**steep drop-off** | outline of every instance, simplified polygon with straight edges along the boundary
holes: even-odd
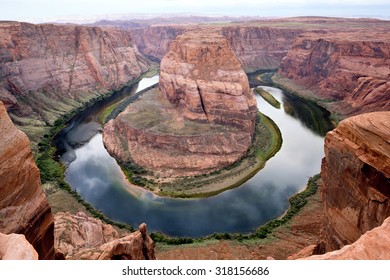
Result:
[[[308,33],[298,37],[293,46],[281,63],[276,81],[295,90],[283,77],[305,89],[297,92],[304,94],[308,89],[312,92],[306,96],[323,100],[324,106],[333,112],[340,114],[339,118],[375,111],[385,111],[390,109],[390,84],[389,80],[390,74],[389,62],[390,58],[390,28],[386,31],[332,32],[321,34]]]
[[[251,143],[257,110],[256,101],[247,79],[226,38],[216,33],[203,30],[190,32],[180,36],[170,44],[170,49],[161,63],[159,91],[155,90],[144,95],[137,101],[130,105],[116,119],[109,122],[104,129],[103,138],[106,148],[110,153],[124,162],[131,161],[160,175],[173,177],[193,175],[212,172],[235,162],[244,155]]]
[[[27,240],[32,244],[39,255],[40,259],[54,259],[54,221],[49,204],[43,191],[40,185],[40,176],[39,171],[33,159],[27,136],[16,128],[8,116],[5,108],[0,100],[0,232],[5,234],[16,233],[25,235]]]
[[[94,97],[124,85],[131,80],[138,77],[148,69],[149,63],[138,51],[133,42],[129,32],[116,30],[103,30],[97,27],[65,26],[48,24],[36,25],[26,23],[10,22],[1,22],[0,27],[0,99],[4,102],[11,117],[15,123],[25,126],[35,126],[51,124],[59,115],[64,114]]]
[[[322,164],[321,176],[323,180],[321,191],[322,198],[324,205],[326,220],[326,224],[322,234],[326,251],[338,249],[345,245],[353,243],[365,232],[381,225],[390,214],[390,112],[374,112],[349,118],[341,122],[336,129],[328,133],[325,140],[325,157]]]

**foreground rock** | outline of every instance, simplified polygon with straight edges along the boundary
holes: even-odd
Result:
[[[57,254],[57,258],[72,259],[106,260],[113,259],[141,260],[146,259],[155,259],[154,250],[154,243],[147,234],[145,223],[140,226],[139,230],[127,236],[120,238],[118,232],[110,225],[104,224],[99,220],[89,217],[84,213],[80,212],[75,215],[62,212],[55,214],[55,245]]]
[[[209,33],[203,30],[184,34],[171,43],[169,51],[161,63],[159,91],[155,90],[144,94],[141,98],[129,106],[116,119],[109,122],[104,128],[103,141],[108,151],[122,162],[133,162],[159,175],[173,177],[194,175],[207,173],[220,169],[237,161],[244,155],[251,144],[257,110],[256,102],[246,76],[232,50],[227,39],[217,33]]]
[[[381,226],[367,232],[363,235],[355,242],[353,244],[344,246],[342,249],[334,251],[321,255],[314,255],[304,259],[311,260],[390,260],[390,218],[387,218]]]
[[[7,234],[16,233],[25,235],[26,239],[32,244],[39,255],[40,259],[54,259],[54,237],[53,233],[54,227],[54,222],[50,207],[40,184],[40,173],[33,159],[27,136],[16,128],[8,116],[4,105],[0,101],[0,210],[0,232]]]
[[[390,89],[388,61],[390,57],[390,30],[388,26],[382,31],[380,27],[373,30],[363,30],[359,32],[349,30],[342,32],[333,31],[325,34],[308,33],[298,37],[293,46],[281,63],[278,73],[281,77],[285,77],[302,88],[295,87],[282,79],[277,81],[298,92],[311,91],[305,95],[323,100],[326,107],[333,112],[337,113],[339,118],[342,118],[367,112],[390,110],[390,104],[389,99]]]
[[[378,112],[364,114],[346,119],[340,123],[336,129],[328,133],[325,139],[325,157],[322,164],[321,176],[323,180],[322,195],[325,210],[326,224],[323,233],[323,237],[326,251],[335,250],[354,242],[365,232],[381,225],[390,214],[390,112]]]
[[[11,234],[7,235],[0,233],[0,260],[38,260],[38,254],[35,250],[33,246],[27,241],[24,235],[20,234]]]

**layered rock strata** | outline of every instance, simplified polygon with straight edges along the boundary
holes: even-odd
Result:
[[[222,28],[209,26],[208,29],[220,33],[228,39],[233,50],[237,58],[241,63],[245,71],[252,71],[258,69],[274,69],[278,68],[282,59],[287,53],[287,51],[291,48],[296,37],[304,31],[302,29],[280,28],[272,28],[260,26],[256,26],[256,23],[251,24],[234,26],[233,24]],[[170,42],[180,35],[190,30],[198,30],[202,27],[194,25],[160,25],[158,26],[152,26],[145,28],[133,29],[129,31],[133,34],[135,43],[142,54],[159,62],[168,51]]]
[[[26,239],[32,244],[39,255],[39,259],[54,259],[54,238],[53,234],[54,226],[54,221],[50,208],[40,184],[40,173],[34,161],[27,136],[16,128],[10,119],[2,102],[0,102],[0,210],[0,232],[7,234],[13,233],[17,233],[25,235]]]
[[[322,198],[324,205],[326,220],[326,224],[322,234],[326,251],[335,250],[354,242],[365,232],[381,225],[390,214],[390,112],[374,112],[349,118],[341,122],[336,129],[328,133],[325,139],[325,157],[322,164],[321,176],[323,180],[321,191]]]
[[[104,128],[103,139],[107,150],[122,161],[131,161],[159,175],[172,177],[187,176],[208,173],[234,163],[244,155],[251,143],[257,110],[255,98],[249,86],[247,78],[232,50],[227,39],[217,33],[210,33],[203,30],[180,35],[170,46],[170,50],[162,60],[161,65],[159,91],[155,90],[145,94],[137,101],[130,105],[116,119],[109,122]]]
[[[390,56],[390,36],[389,30],[380,32],[371,30],[358,32],[330,32],[326,34],[308,33],[298,37],[293,46],[281,63],[278,74],[289,79],[303,88],[311,90],[314,97],[324,100],[323,104],[331,111],[341,114],[341,118],[367,112],[390,110],[390,84],[389,80],[390,74],[389,62]]]
[[[112,259],[142,260],[149,259],[155,259],[154,250],[154,243],[147,233],[145,224],[140,225],[139,230],[127,236],[120,238],[118,232],[110,225],[104,224],[99,220],[89,217],[85,213],[80,212],[75,215],[63,212],[60,212],[55,215],[55,245],[58,258],[71,259],[107,260]]]
[[[115,30],[103,30],[96,27],[74,26],[69,25],[65,26],[49,24],[35,25],[27,23],[11,22],[1,22],[0,27],[0,99],[4,102],[14,121],[23,125],[31,124],[50,123],[60,114],[67,112],[93,97],[124,85],[130,80],[138,77],[148,69],[149,63],[138,51],[132,40],[130,32]]]

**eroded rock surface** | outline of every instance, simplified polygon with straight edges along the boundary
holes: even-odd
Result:
[[[24,235],[20,234],[11,234],[7,235],[0,233],[0,260],[38,260],[38,254],[35,250],[33,246],[27,241]]]
[[[55,245],[57,253],[67,259],[84,259],[95,260],[124,259],[140,260],[145,259],[155,259],[154,250],[154,243],[147,233],[145,224],[140,225],[139,230],[127,236],[120,238],[118,232],[110,225],[104,224],[99,220],[89,217],[85,213],[80,212],[75,215],[63,212],[60,212],[55,215]]]
[[[381,225],[390,214],[390,112],[376,112],[364,114],[349,118],[341,122],[336,129],[328,133],[325,139],[325,157],[322,164],[321,176],[323,180],[322,195],[325,210],[326,222],[323,235],[326,251],[335,250],[354,242],[365,232]]]
[[[245,74],[230,47],[228,40],[217,33],[204,31],[190,32],[179,36],[170,46],[170,50],[161,62],[161,67],[159,89],[146,93],[138,100],[129,106],[116,119],[109,122],[104,128],[103,139],[107,150],[123,162],[131,161],[160,175],[173,177],[194,175],[212,172],[235,162],[244,155],[251,143],[257,111],[256,101]]]
[[[54,227],[54,222],[50,207],[40,184],[40,173],[34,161],[27,136],[16,128],[10,119],[2,102],[0,100],[0,209],[0,232],[7,234],[13,233],[17,233],[25,235],[26,239],[32,244],[39,255],[39,259],[54,259],[54,237],[53,233]]]

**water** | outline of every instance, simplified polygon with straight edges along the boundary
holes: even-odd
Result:
[[[150,231],[159,231],[172,236],[198,237],[218,232],[238,232],[245,233],[254,231],[256,227],[284,213],[289,206],[288,198],[303,189],[309,177],[319,172],[323,151],[323,135],[331,127],[327,112],[317,106],[290,95],[277,88],[264,86],[282,105],[281,109],[274,108],[257,95],[257,101],[260,111],[272,118],[282,131],[283,143],[281,149],[273,158],[268,161],[264,169],[238,188],[226,191],[216,196],[200,199],[176,199],[159,197],[141,188],[130,185],[126,180],[120,168],[104,148],[102,141],[101,128],[96,120],[96,116],[105,105],[99,104],[96,108],[80,114],[70,122],[69,127],[55,142],[62,147],[66,146],[66,152],[62,154],[61,159],[67,166],[65,180],[87,201],[111,219],[127,223],[135,227],[145,221]],[[138,87],[139,91],[147,84],[156,82],[157,78],[142,80]],[[135,86],[128,94],[135,93]],[[79,134],[81,142],[76,142]],[[85,134],[91,139],[86,141]],[[85,132],[80,134],[80,128]]]

